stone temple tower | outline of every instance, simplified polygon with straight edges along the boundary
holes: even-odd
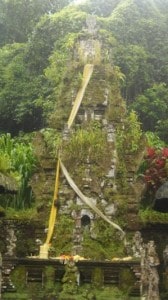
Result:
[[[118,150],[119,143],[117,135],[126,134],[123,130],[127,130],[125,103],[120,93],[120,80],[122,76],[118,68],[113,65],[112,56],[112,42],[107,39],[100,31],[93,16],[88,16],[85,27],[82,33],[75,41],[71,55],[71,61],[69,61],[66,75],[64,75],[64,85],[60,93],[56,106],[56,110],[51,119],[52,126],[62,133],[62,141],[60,153],[61,158],[68,172],[78,188],[88,198],[92,205],[98,207],[101,212],[111,221],[133,230],[138,229],[138,220],[137,215],[141,193],[143,188],[142,183],[136,181],[135,175],[143,155],[142,137],[139,138],[139,149],[133,153],[129,152],[129,140],[124,146],[122,156]],[[59,201],[60,207],[53,240],[56,244],[55,249],[57,254],[64,253],[69,250],[72,254],[88,255],[89,257],[97,255],[99,257],[107,258],[111,255],[113,250],[111,245],[118,245],[121,241],[120,234],[108,224],[107,224],[89,207],[82,200],[67,182],[62,173],[61,177],[59,191]],[[78,95],[80,98],[80,104],[77,110],[72,124],[68,127],[68,119],[76,102]],[[59,243],[61,231],[63,235],[67,229],[66,224],[69,224],[69,232],[67,235],[67,244],[63,245]],[[85,66],[90,65],[93,67],[92,74],[88,75]],[[84,88],[81,97],[81,90],[87,79],[88,81]],[[89,250],[88,244],[95,251]]]

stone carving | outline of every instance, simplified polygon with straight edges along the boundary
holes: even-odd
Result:
[[[166,245],[165,250],[164,248],[163,255],[164,265],[167,270],[168,268],[168,245]]]
[[[133,256],[137,257],[141,257],[141,252],[143,248],[143,240],[141,236],[141,234],[138,230],[136,233],[135,231],[135,234],[133,238],[133,244],[132,248],[133,252]]]
[[[148,287],[148,291],[147,300],[158,300],[160,299],[159,294],[158,283],[159,285],[159,276],[156,268],[155,267],[151,267],[149,271],[149,276],[148,280],[149,282]]]
[[[159,265],[159,260],[158,256],[156,252],[156,249],[154,241],[152,240],[153,241],[149,241],[147,245],[147,256],[148,262],[151,267],[154,266],[154,267]]]
[[[64,276],[62,280],[63,286],[63,292],[65,292],[69,294],[73,294],[77,292],[77,288],[80,283],[80,275],[77,267],[73,259],[70,259],[67,263],[65,267],[65,272]]]
[[[146,296],[147,298],[148,290],[148,271],[146,261],[146,247],[145,244],[141,251],[141,274],[140,289],[141,299],[143,300],[147,299]]]
[[[149,241],[145,246],[144,244],[141,250],[141,299],[144,300],[158,300],[160,299],[159,294],[159,277],[157,269],[157,267],[159,264],[159,260],[158,256],[156,252],[155,245],[154,241]]]
[[[6,255],[9,256],[15,256],[15,252],[17,237],[16,237],[14,229],[10,226],[7,226],[7,230],[6,228],[7,234],[7,239],[6,237],[7,245],[7,250]]]
[[[167,291],[168,283],[168,246],[167,244],[164,250],[163,249],[163,253],[164,269],[163,275],[164,281],[164,286]]]

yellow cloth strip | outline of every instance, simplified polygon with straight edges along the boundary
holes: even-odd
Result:
[[[48,230],[47,236],[45,244],[49,244],[53,234],[54,228],[57,212],[56,201],[58,201],[58,195],[59,181],[60,165],[60,161],[59,158],[57,162],[56,175],[55,186],[53,200],[52,206],[51,208],[49,221]]]
[[[67,123],[69,129],[71,127],[77,113],[81,104],[86,88],[89,82],[91,76],[93,72],[93,65],[91,64],[86,64],[84,67],[83,75],[82,84],[78,92],[71,112]]]
[[[85,204],[86,204],[96,213],[103,219],[111,225],[122,233],[123,238],[125,237],[125,233],[121,228],[121,227],[107,218],[93,203],[92,199],[85,196],[79,189],[76,185],[72,178],[70,176],[67,170],[62,162],[60,160],[60,166],[63,173],[69,184],[75,192]]]

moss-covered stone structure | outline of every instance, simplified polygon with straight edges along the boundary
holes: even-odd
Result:
[[[61,173],[59,191],[59,209],[50,249],[50,259],[41,261],[38,260],[39,247],[45,240],[51,203],[54,187],[56,158],[50,143],[43,131],[37,133],[34,142],[34,147],[38,160],[38,167],[31,180],[31,184],[35,199],[36,215],[25,216],[18,220],[17,214],[11,219],[2,219],[0,231],[4,238],[1,242],[1,250],[3,257],[8,286],[4,293],[4,299],[101,299],[134,299],[130,295],[139,297],[136,284],[140,279],[140,260],[135,258],[130,262],[124,261],[124,257],[133,256],[131,244],[132,237],[136,231],[140,230],[146,243],[151,239],[155,240],[161,261],[160,271],[162,288],[165,295],[168,290],[167,280],[162,263],[162,253],[168,241],[167,232],[168,220],[159,226],[160,220],[156,222],[144,220],[139,212],[142,205],[142,195],[145,195],[145,185],[141,177],[137,175],[144,155],[146,144],[140,125],[134,112],[128,113],[123,99],[120,93],[120,82],[122,78],[120,71],[112,62],[112,46],[109,40],[104,40],[104,33],[97,27],[95,18],[89,16],[86,21],[86,26],[80,34],[73,36],[71,50],[66,53],[66,63],[62,61],[64,68],[58,90],[59,95],[55,110],[50,117],[50,127],[54,129],[58,137],[54,146],[58,148],[62,160],[68,171],[78,187],[110,220],[118,224],[126,232],[127,242],[127,248],[124,243],[119,232],[103,220],[82,202],[66,181],[65,177]],[[83,68],[86,63],[90,63],[94,65],[93,73],[86,89],[81,105],[71,129],[67,129],[67,122],[75,96],[81,84]],[[73,278],[80,272],[81,280],[81,285],[70,286],[66,275],[64,265],[53,259],[64,255],[78,255],[87,259],[88,263],[85,269],[85,261],[77,263],[77,269],[71,274]],[[12,289],[14,293],[7,293]],[[118,262],[113,260],[118,257]],[[114,288],[113,284],[119,286]]]

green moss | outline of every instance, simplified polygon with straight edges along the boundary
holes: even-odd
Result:
[[[111,105],[111,107],[109,106],[107,113],[108,114],[106,114],[109,120],[115,123],[117,123],[121,121],[121,116],[124,112],[124,109],[122,107],[118,106]]]
[[[83,70],[83,66],[87,63],[94,63],[94,70],[84,95],[82,102],[82,106],[102,104],[103,99],[105,99],[105,90],[108,90],[109,94],[109,105],[106,114],[107,120],[120,120],[125,112],[125,105],[120,93],[120,87],[119,87],[122,75],[119,68],[112,66],[108,49],[109,43],[103,42],[103,46],[101,50],[100,42],[101,38],[99,35],[99,40],[90,39],[87,34],[81,39],[87,43],[87,39],[91,41],[95,50],[94,54],[89,58],[83,54],[84,49],[82,48],[81,43],[77,41],[81,38],[81,34],[73,33],[72,32],[59,38],[55,45],[55,50],[50,58],[50,65],[45,71],[45,75],[53,87],[53,93],[48,97],[47,102],[44,102],[44,110],[47,117],[50,115],[48,119],[50,127],[53,127],[59,129],[63,129],[65,123],[66,123],[72,107],[72,101],[74,101],[81,84]],[[105,64],[101,62],[103,56],[108,57]],[[90,98],[93,101],[90,103]]]
[[[107,256],[107,253],[103,246],[98,242],[88,238],[87,240],[86,237],[82,243],[83,248],[82,253],[83,256],[90,259],[95,260],[105,260]]]
[[[45,282],[44,286],[42,290],[41,297],[42,297],[41,299],[49,300],[51,299],[55,299],[56,295],[60,292],[60,284],[55,284],[55,268],[52,266],[46,266],[44,270],[44,282]]]
[[[81,188],[82,179],[86,177],[86,168],[88,168],[88,159],[90,166],[89,164],[90,175],[89,175],[92,179],[92,190],[98,191],[100,188],[100,182],[103,176],[105,176],[107,172],[109,163],[109,155],[113,156],[112,150],[108,144],[106,134],[96,125],[92,123],[87,129],[80,129],[75,132],[72,136],[68,142],[63,145],[62,158],[66,166],[68,166],[71,173],[77,185]]]
[[[98,291],[97,289],[96,294],[96,300],[108,300],[106,299],[115,300],[125,300],[127,299],[127,295],[123,292],[121,291],[116,287],[106,287],[103,289]]]
[[[94,124],[90,123],[90,126],[86,129],[80,129],[73,133],[69,142],[65,144],[65,149],[63,153],[63,157],[66,159],[67,152],[73,160],[75,158],[79,161],[84,161],[86,160],[86,156],[89,155],[91,161],[98,162],[100,158],[103,158],[105,152],[107,147],[108,146],[106,141],[107,139],[105,133],[103,133],[101,129],[94,127]],[[76,157],[77,154],[77,159]]]
[[[6,209],[6,218],[9,219],[15,219],[17,220],[29,222],[33,220],[37,220],[38,218],[37,212],[35,207],[29,209],[25,209],[19,210],[19,211],[9,207],[9,208]]]
[[[44,272],[45,288],[46,291],[51,291],[54,289],[55,281],[54,283],[55,279],[55,268],[51,266],[46,266]]]
[[[91,278],[92,282],[92,285],[97,288],[99,288],[103,286],[104,278],[103,270],[102,269],[97,267],[97,268],[94,269],[92,273],[92,280]]]
[[[119,287],[124,293],[129,294],[131,291],[134,285],[135,281],[134,275],[132,271],[129,269],[124,269],[120,271],[119,278]]]
[[[94,224],[93,233],[95,237],[94,239],[89,236],[89,234],[85,233],[84,235],[84,239],[82,243],[83,249],[83,256],[90,258],[94,260],[103,260],[107,259],[111,260],[114,257],[121,257],[125,256],[125,251],[123,242],[120,238],[118,231],[111,226],[103,220],[99,219],[94,222]]]
[[[89,284],[83,284],[83,285],[79,287],[78,294],[77,296],[80,298],[73,298],[76,300],[84,300],[82,299],[89,300],[108,300],[106,299],[113,300],[132,300],[134,299],[139,300],[139,297],[135,298],[128,295],[125,291],[121,291],[119,288],[112,286],[107,286],[100,288],[95,288]],[[65,298],[67,299],[69,300],[69,298]]]
[[[71,254],[73,244],[72,243],[72,238],[74,225],[74,221],[71,216],[67,215],[59,215],[58,219],[56,222],[56,226],[53,239],[52,242],[52,246],[50,249],[50,254],[53,256],[58,256],[62,254]]]
[[[24,293],[26,289],[26,270],[24,266],[19,266],[17,267],[12,271],[10,277],[11,275],[11,279],[15,287],[16,287],[17,293]]]
[[[4,208],[0,206],[0,217],[4,217],[6,213]]]
[[[31,255],[33,252],[33,254],[37,252],[36,245],[34,239],[29,238],[25,239],[25,238],[22,234],[18,234],[17,239],[16,248],[16,252],[18,257],[23,257]]]
[[[44,128],[46,129],[42,129],[41,132],[44,139],[45,144],[47,147],[47,154],[49,157],[49,153],[50,154],[55,157],[61,143],[61,134],[57,132],[57,131],[52,128]],[[41,155],[41,153],[38,154]]]
[[[61,292],[59,295],[59,300],[87,300],[87,298],[86,297],[82,297],[84,296],[79,294],[75,295],[70,295],[69,293]]]
[[[133,111],[132,110],[125,120],[124,125],[124,130],[123,128],[123,124],[117,131],[117,149],[119,154],[123,155],[123,148],[124,150],[124,154],[132,154],[136,153],[139,149],[139,146],[141,142],[142,136],[143,138],[142,134],[141,125],[135,112]]]
[[[149,208],[144,210],[141,209],[139,212],[139,217],[142,223],[145,224],[149,223],[154,224],[168,224],[168,213],[163,213],[155,211]]]
[[[92,46],[94,49],[95,53],[89,57],[85,55],[86,53],[85,49],[81,47],[81,46],[79,43],[77,48],[79,57],[79,61],[84,65],[87,63],[91,63],[95,65],[99,65],[101,62],[101,46],[99,40],[93,40],[93,36],[92,39],[90,41],[92,42]]]
[[[6,300],[17,300],[15,299],[20,300],[28,300],[29,298],[28,294],[22,293],[11,293],[13,294],[9,293],[5,293],[4,295],[3,293],[3,299]]]

